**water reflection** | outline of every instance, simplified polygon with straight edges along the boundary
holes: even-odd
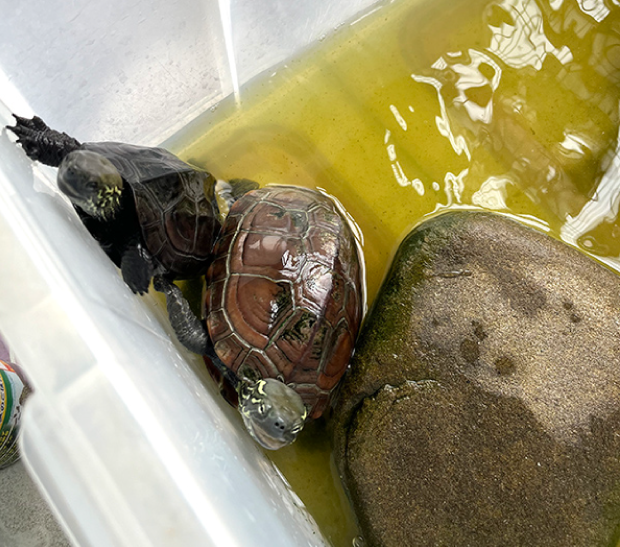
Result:
[[[604,0],[577,0],[577,4],[583,13],[592,17],[595,21],[600,22],[604,20],[610,13],[610,9],[605,4]],[[550,7],[554,10],[558,10],[564,4],[564,0],[549,0]],[[620,5],[619,0],[611,0],[612,3],[616,5]]]
[[[491,122],[493,109],[492,97],[499,85],[502,71],[498,63],[491,57],[485,53],[470,48],[466,53],[447,53],[445,60],[442,56],[437,62],[433,64],[433,68],[440,71],[447,71],[451,73],[450,81],[451,93],[453,94],[452,103],[457,108],[462,107],[467,113],[471,121],[478,121],[487,124]]]
[[[513,183],[510,179],[503,177],[496,177],[492,176],[483,182],[479,190],[473,194],[472,199],[473,204],[485,209],[501,211],[507,209],[506,198],[507,193],[506,186]]]
[[[412,78],[417,82],[429,84],[435,88],[437,92],[441,115],[435,118],[437,128],[440,134],[448,139],[453,149],[457,155],[465,154],[470,161],[471,155],[467,142],[463,136],[452,130],[452,125],[444,96],[443,89],[444,83],[441,79],[430,76],[412,74]],[[448,66],[445,62],[441,65],[440,71],[448,70]]]
[[[602,21],[609,15],[610,11],[605,4],[603,0],[578,0],[579,7],[584,13],[592,17],[595,21],[600,22]],[[616,0],[612,0],[613,4],[620,5]]]
[[[411,78],[417,83],[436,89],[440,114],[434,119],[440,135],[448,140],[455,154],[467,156],[468,166],[457,175],[448,172],[443,182],[448,204],[467,202],[491,210],[510,210],[509,196],[517,187],[537,206],[546,210],[563,239],[598,255],[620,257],[620,229],[617,225],[620,200],[620,151],[618,131],[620,91],[620,35],[619,0],[607,3],[602,0],[503,0],[489,3],[483,10],[484,39],[474,48],[445,52]],[[390,157],[396,158],[398,145],[390,141]],[[490,155],[500,162],[493,165],[488,159]]]
[[[611,251],[611,249],[597,248],[593,239],[586,235],[600,225],[604,223],[608,225],[617,220],[618,211],[620,200],[620,141],[614,151],[609,153],[609,166],[602,176],[593,196],[575,217],[568,217],[561,229],[561,237],[566,241],[575,245],[580,244],[587,249],[598,254],[607,254],[601,251]],[[615,224],[610,235],[614,240],[618,236]]]
[[[488,27],[492,32],[492,38],[487,50],[503,61],[507,66],[518,69],[530,66],[537,70],[541,69],[546,58],[550,54],[556,57],[561,64],[566,64],[572,60],[572,54],[567,46],[556,48],[546,36],[544,30],[544,19],[541,9],[534,0],[504,0],[503,2],[490,4],[485,14]]]

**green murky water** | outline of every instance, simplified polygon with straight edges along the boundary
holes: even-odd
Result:
[[[341,27],[309,53],[280,67],[275,74],[257,79],[241,91],[240,104],[231,99],[188,129],[176,148],[184,159],[206,168],[221,178],[248,177],[265,184],[274,182],[322,188],[337,197],[356,220],[363,232],[369,300],[374,297],[394,252],[405,233],[427,216],[449,208],[472,207],[510,214],[581,249],[617,270],[620,263],[618,120],[620,69],[620,0],[464,0],[460,2],[412,0],[382,4],[366,17]],[[309,429],[294,446],[271,455],[335,546],[350,546],[357,532],[331,463],[329,441],[322,424]]]

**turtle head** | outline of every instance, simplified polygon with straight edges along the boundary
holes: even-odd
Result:
[[[239,407],[246,427],[253,438],[264,447],[271,450],[276,450],[292,443],[302,429],[307,415],[307,410],[299,394],[282,382],[274,379],[262,379],[250,384],[245,384],[240,394]]]
[[[62,161],[59,167],[57,179],[59,188],[71,201],[75,205],[89,215],[103,219],[112,218],[120,207],[120,200],[123,187],[123,179],[114,165],[104,156],[96,152],[85,150],[77,150],[68,154]]]

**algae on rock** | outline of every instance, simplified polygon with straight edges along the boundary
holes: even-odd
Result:
[[[620,522],[620,280],[615,274],[567,245],[507,218],[487,213],[461,211],[442,214],[418,226],[402,243],[360,336],[359,344],[335,412],[336,461],[355,506],[367,543],[372,546],[414,546],[614,547]]]

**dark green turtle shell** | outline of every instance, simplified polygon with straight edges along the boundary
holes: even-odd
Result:
[[[194,277],[205,273],[211,260],[213,245],[219,233],[220,226],[217,207],[214,196],[215,178],[209,173],[190,166],[165,149],[145,147],[111,142],[81,144],[80,148],[102,154],[112,162],[132,191],[138,222],[146,248],[169,276],[179,279]]]

